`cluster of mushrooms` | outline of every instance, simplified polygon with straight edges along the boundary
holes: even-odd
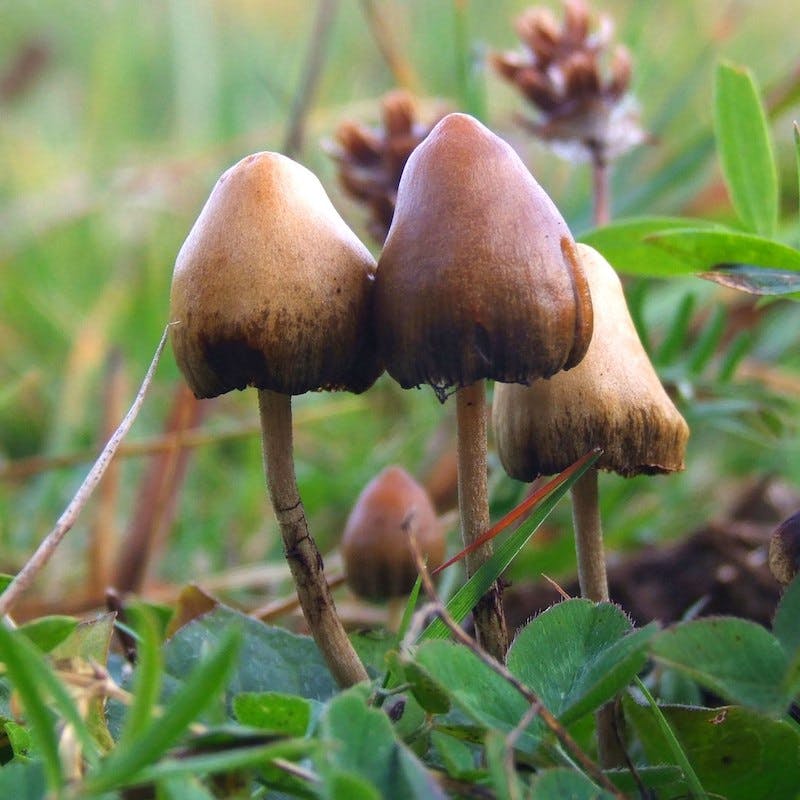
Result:
[[[627,475],[681,469],[688,428],[664,391],[637,337],[616,274],[597,252],[576,243],[556,207],[508,144],[470,116],[452,113],[441,120],[410,157],[401,177],[394,217],[378,262],[339,216],[316,177],[301,165],[273,152],[248,156],[222,175],[177,257],[171,293],[172,344],[177,362],[196,396],[206,398],[253,385],[258,391],[267,483],[305,618],[334,676],[344,686],[368,677],[344,632],[323,574],[322,560],[308,529],[292,462],[291,396],[313,390],[366,391],[384,369],[405,389],[429,383],[442,401],[454,391],[457,405],[460,516],[465,545],[488,529],[486,378],[496,382],[492,415],[500,458],[509,475],[524,480],[559,471],[596,446],[605,450],[597,466]],[[582,590],[593,599],[607,599],[595,475],[584,476],[574,500]],[[508,644],[498,589],[493,590],[473,611],[481,646],[501,660]],[[467,558],[467,572],[472,573],[488,556],[488,545]],[[393,524],[417,527],[421,510]]]

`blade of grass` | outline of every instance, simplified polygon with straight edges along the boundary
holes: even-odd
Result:
[[[658,725],[678,765],[682,769],[693,800],[708,800],[708,796],[693,769],[683,749],[668,722],[661,711],[652,695],[638,676],[633,679],[647,701],[656,719]]]
[[[576,470],[557,485],[531,516],[498,547],[492,557],[479,568],[461,589],[457,591],[446,605],[447,611],[458,623],[469,613],[479,599],[515,558],[533,534],[575,482],[597,461],[601,454],[600,449],[584,456],[578,463],[580,467],[573,466]],[[448,631],[441,619],[435,619],[420,635],[418,642],[429,639],[446,638]]]
[[[137,664],[133,687],[133,700],[126,716],[124,726],[119,738],[118,746],[123,747],[136,739],[153,719],[153,710],[158,700],[162,682],[162,662],[157,625],[152,613],[145,608],[134,606],[125,610],[132,618],[135,623]]]
[[[205,754],[178,759],[167,759],[144,769],[137,773],[134,779],[126,781],[124,785],[142,784],[179,776],[200,776],[262,766],[278,758],[295,759],[309,754],[320,745],[312,739],[280,741],[255,747],[233,748],[221,752]]]
[[[58,794],[64,782],[59,752],[59,745],[54,718],[45,701],[45,694],[38,678],[41,664],[41,660],[32,644],[7,629],[4,624],[0,624],[0,659],[3,663],[12,686],[19,696],[24,708],[30,734],[42,759],[48,785],[52,791]]]
[[[100,793],[127,783],[133,782],[140,771],[154,764],[169,748],[175,744],[187,728],[217,697],[224,685],[238,655],[241,636],[239,628],[232,628],[224,634],[217,649],[193,671],[182,688],[171,698],[164,712],[160,717],[151,719],[136,738],[125,746],[119,745],[94,774],[88,775],[84,788],[85,794]]]

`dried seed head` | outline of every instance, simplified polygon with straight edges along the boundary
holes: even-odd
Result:
[[[779,525],[771,537],[769,551],[769,567],[776,580],[782,584],[789,584],[800,569],[800,510]]]
[[[412,95],[405,90],[395,90],[382,97],[382,129],[365,127],[352,121],[343,122],[336,131],[334,143],[327,148],[339,166],[339,179],[344,191],[368,207],[371,217],[367,227],[377,242],[383,243],[390,226],[395,206],[397,189],[403,169],[412,151],[427,135],[438,118],[429,124],[419,123],[417,104]]]
[[[370,387],[380,372],[369,327],[375,262],[368,250],[338,215],[317,178],[298,163],[275,153],[257,153],[242,160],[221,176],[177,256],[172,284],[170,318],[179,323],[170,329],[176,361],[197,397],[211,397],[249,385],[290,395],[318,389],[345,389],[358,392]]]
[[[675,471],[683,468],[684,451],[689,431],[686,423],[665,392],[641,344],[627,308],[621,284],[614,270],[602,256],[588,246],[579,244],[577,248],[589,283],[595,312],[593,337],[584,359],[573,369],[533,383],[529,387],[495,384],[493,421],[499,455],[505,469],[512,477],[528,481],[540,474],[553,474],[561,471],[594,447],[605,449],[596,466],[627,476]]]
[[[444,400],[450,387],[467,386],[482,378],[525,383],[575,365],[585,353],[591,334],[591,302],[582,268],[574,254],[574,242],[561,214],[510,146],[470,116],[452,113],[443,119],[410,157],[400,184],[396,213],[381,256],[376,277],[374,316],[380,351],[390,373],[405,389],[428,382]]]
[[[429,497],[423,488],[402,468],[394,466],[384,470],[366,486],[357,499],[346,525],[341,546],[347,580],[354,592],[365,599],[378,601],[408,594],[417,578],[417,569],[409,544],[409,529],[413,531],[417,543],[431,570],[443,562],[445,551],[445,536]]]
[[[557,152],[571,159],[609,161],[646,140],[646,135],[639,124],[637,108],[628,92],[631,78],[631,56],[624,47],[612,45],[613,24],[609,17],[601,16],[596,32],[592,32],[590,9],[582,0],[566,0],[563,26],[559,26],[549,9],[532,8],[522,13],[516,22],[517,33],[526,49],[525,53],[505,53],[494,56],[493,63],[500,75],[514,84],[539,113],[534,121],[523,117],[522,122],[535,134],[552,145]]]

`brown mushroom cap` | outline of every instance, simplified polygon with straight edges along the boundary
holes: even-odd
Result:
[[[403,468],[393,466],[385,469],[365,487],[359,496],[347,521],[341,544],[343,559],[348,583],[355,593],[364,598],[377,601],[408,594],[413,586],[418,574],[409,544],[408,525],[414,533],[418,545],[431,570],[443,562],[445,552],[445,536],[427,493]]]
[[[669,472],[682,469],[689,429],[663,388],[640,342],[626,304],[621,284],[614,270],[601,255],[588,246],[579,244],[577,248],[588,279],[595,311],[593,337],[586,356],[574,369],[534,383],[527,387],[497,384],[494,391],[493,422],[500,459],[507,473],[517,479],[528,481],[540,474],[553,474],[561,471],[597,445],[605,450],[596,466],[625,476]]]
[[[768,561],[770,570],[778,582],[785,585],[791,582],[800,569],[800,510],[782,522],[774,532],[770,540]]]
[[[465,386],[483,378],[524,383],[575,365],[586,352],[592,329],[591,300],[568,227],[547,194],[533,178],[511,147],[473,118],[463,114],[450,114],[440,121],[409,158],[400,183],[395,214],[378,264],[374,312],[379,349],[390,374],[405,388],[429,382],[442,396],[449,386]]]
[[[248,156],[222,175],[178,254],[172,282],[170,319],[177,322],[170,331],[177,362],[196,396],[204,398],[251,386],[290,395],[318,389],[345,389],[359,393],[370,386],[380,373],[370,330],[370,309],[375,263],[370,253],[337,213],[317,178],[307,169],[280,154],[262,152]]]

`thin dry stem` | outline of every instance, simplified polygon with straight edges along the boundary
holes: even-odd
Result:
[[[395,45],[392,32],[386,22],[375,0],[361,0],[362,11],[377,47],[392,74],[396,86],[415,92],[419,82],[411,64]]]
[[[88,536],[87,558],[88,564],[87,574],[88,592],[95,596],[102,596],[111,581],[113,557],[117,542],[116,517],[120,486],[120,459],[115,459],[109,466],[103,480],[98,487],[96,511]],[[113,433],[119,419],[124,413],[126,382],[121,353],[117,349],[108,355],[105,372],[105,387],[102,408],[100,431],[101,442],[106,442]]]
[[[510,684],[525,698],[548,729],[552,732],[563,747],[592,780],[618,798],[625,797],[602,771],[580,747],[569,733],[546,707],[536,693],[514,676],[503,663],[494,658],[480,647],[476,641],[466,634],[450,615],[438,596],[414,536],[413,530],[409,530],[409,539],[412,552],[426,593],[440,618],[456,640],[471,650],[482,662]],[[527,711],[526,716],[533,712]]]
[[[41,570],[53,555],[62,539],[72,527],[81,511],[109,466],[120,444],[132,426],[142,406],[167,340],[169,325],[167,325],[136,397],[130,409],[108,442],[71,501],[57,522],[52,531],[48,534],[28,561],[19,572],[0,597],[0,617],[8,614],[20,597],[31,585]]]
[[[593,222],[597,226],[607,225],[611,219],[610,174],[610,167],[606,159],[595,149],[592,153],[593,215]]]
[[[299,606],[299,599],[296,593],[290,596],[276,599],[264,605],[249,612],[249,616],[264,622],[268,622],[274,620],[292,612]],[[346,576],[343,574],[330,577],[327,582],[330,591],[342,585],[346,582]]]
[[[282,534],[285,552],[295,583],[301,607],[310,630],[334,677],[340,685],[346,687],[368,679],[367,674],[346,634],[336,611],[333,599],[324,575],[322,558],[310,533],[296,481],[293,459],[291,396],[260,389],[258,393],[265,467],[270,497]]]
[[[484,381],[480,380],[466,387],[459,388],[456,393],[458,438],[458,482],[462,537],[465,546],[469,546],[490,527],[488,499],[487,446],[487,414]],[[474,608],[473,613],[478,639],[486,651],[499,661],[504,661],[508,643],[508,639],[503,612],[500,585],[496,582]],[[468,554],[466,558],[467,575],[471,575],[491,556],[492,546],[488,541],[484,546]]]

